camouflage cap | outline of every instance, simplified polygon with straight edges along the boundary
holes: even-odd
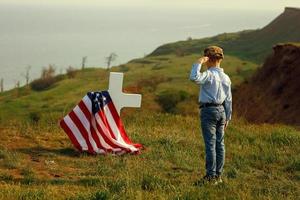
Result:
[[[212,59],[222,59],[224,58],[223,49],[217,46],[211,46],[207,47],[204,51],[204,56],[206,56]]]

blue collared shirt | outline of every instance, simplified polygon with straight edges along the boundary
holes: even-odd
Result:
[[[228,122],[231,118],[232,112],[232,101],[231,86],[231,82],[229,76],[225,74],[222,68],[218,67],[211,67],[202,73],[200,72],[201,68],[201,64],[196,63],[192,65],[192,69],[190,75],[190,80],[195,82],[200,85],[200,89],[199,102],[204,103],[212,103],[221,104],[224,102],[225,111],[226,115],[226,119]]]

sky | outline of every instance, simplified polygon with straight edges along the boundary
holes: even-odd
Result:
[[[132,7],[140,7],[152,9],[181,9],[185,8],[195,10],[200,9],[219,9],[248,10],[282,10],[285,6],[296,7],[300,7],[300,0],[235,0],[0,0],[0,4],[22,4],[42,6],[50,6],[48,5],[57,6],[90,6],[113,7]]]

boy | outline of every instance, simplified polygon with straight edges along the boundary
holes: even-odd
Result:
[[[202,182],[207,182],[214,181],[215,184],[222,182],[221,175],[222,175],[225,158],[225,154],[224,133],[230,119],[231,119],[232,107],[231,82],[229,77],[224,72],[220,66],[221,62],[224,57],[223,51],[220,47],[214,46],[209,46],[204,51],[204,57],[199,58],[198,63],[193,64],[189,79],[200,85],[200,91],[199,100],[201,112],[201,122],[202,132],[205,144],[206,162],[206,174],[203,178]],[[207,66],[207,70],[201,73],[200,71],[203,64]]]

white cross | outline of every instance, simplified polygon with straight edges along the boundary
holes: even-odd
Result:
[[[120,112],[123,107],[141,107],[141,102],[142,96],[139,94],[127,94],[122,92],[123,78],[123,73],[114,72],[110,72],[109,83],[109,87],[108,91],[113,101],[119,115],[120,115]]]

